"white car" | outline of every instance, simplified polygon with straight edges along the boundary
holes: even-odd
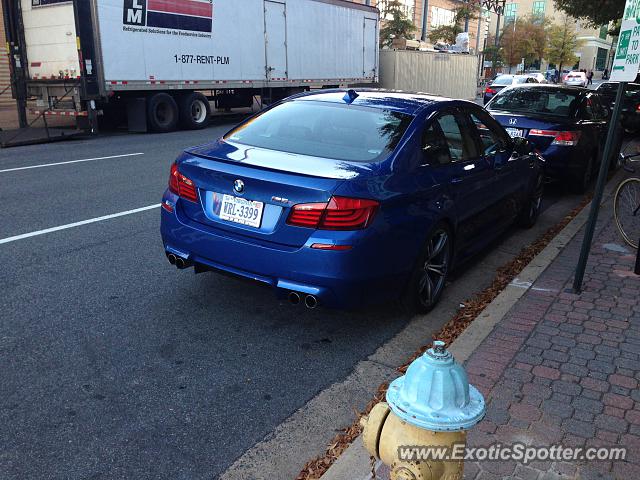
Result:
[[[545,75],[539,72],[532,72],[525,75],[528,77],[535,78],[538,82],[539,83],[546,84],[547,82]]]
[[[588,80],[586,74],[582,72],[573,71],[568,74],[567,75],[564,80],[564,85],[571,86],[578,86],[586,88],[588,84]]]

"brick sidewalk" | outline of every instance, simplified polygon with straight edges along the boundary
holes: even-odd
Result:
[[[537,447],[554,445],[591,447],[612,446],[628,448],[627,461],[578,463],[536,461],[526,466],[509,461],[465,462],[465,480],[520,480],[609,479],[632,480],[640,479],[640,366],[640,278],[632,274],[636,253],[624,244],[615,227],[610,206],[602,209],[581,295],[570,293],[583,235],[578,233],[524,295],[496,326],[465,363],[470,382],[484,394],[487,402],[487,417],[468,434],[468,447],[521,443]],[[378,461],[375,476],[369,475],[367,479],[385,480],[389,478],[389,468]]]
[[[640,279],[632,274],[636,254],[625,247],[612,222],[611,209],[604,208],[600,214],[601,221],[592,250],[582,295],[568,294],[582,239],[581,233],[562,252],[466,362],[470,382],[481,390],[487,400],[487,417],[469,435],[469,447],[499,443],[506,444],[520,442],[537,446],[560,444],[567,446],[623,446],[629,449],[626,462],[556,463],[540,461],[525,467],[514,462],[495,462],[465,463],[465,479],[481,480],[501,478],[518,479],[612,478],[640,479],[640,392],[637,387],[640,376]]]

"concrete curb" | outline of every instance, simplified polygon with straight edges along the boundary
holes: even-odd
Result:
[[[578,215],[555,236],[551,241],[522,271],[478,316],[448,348],[460,364],[466,362],[471,355],[517,302],[533,285],[540,276],[567,245],[579,232],[587,221],[592,202],[590,202]],[[365,473],[371,471],[371,459],[359,436],[336,461],[320,479],[325,480],[342,480],[352,478],[371,479],[373,475]],[[601,205],[607,202],[614,193],[623,172],[619,172],[607,183]],[[357,472],[362,472],[365,477],[359,477]]]

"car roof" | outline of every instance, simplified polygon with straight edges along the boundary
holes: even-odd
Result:
[[[353,90],[359,95],[352,103],[352,105],[365,106],[401,112],[411,115],[415,115],[423,109],[446,103],[458,102],[473,103],[421,92],[410,92],[394,90],[363,88],[355,88],[353,89],[336,89],[302,93],[291,98],[291,100],[298,101],[314,101],[344,104],[344,96],[349,90]]]
[[[605,81],[598,86],[598,88],[605,85],[613,85],[617,87],[619,84],[619,82],[611,81]],[[640,83],[633,82],[629,82],[628,84],[627,82],[627,86],[640,87]]]
[[[521,85],[515,85],[510,88],[538,89],[547,91],[562,92],[584,95],[591,93],[595,93],[595,91],[586,89],[581,87],[560,85],[546,84],[523,84]]]

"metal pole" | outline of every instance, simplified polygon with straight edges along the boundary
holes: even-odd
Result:
[[[498,12],[497,16],[497,20],[496,33],[494,43],[495,48],[494,51],[494,55],[492,69],[492,76],[495,77],[497,73],[497,60],[500,43],[499,32],[500,34],[500,24],[501,16]]]
[[[426,42],[427,38],[428,28],[428,10],[429,2],[428,0],[424,0],[423,5],[422,26],[422,31],[421,40],[425,42]]]
[[[478,29],[476,41],[476,55],[479,51],[480,45],[481,29],[482,27],[483,13],[482,9],[479,9],[478,22]]]
[[[581,292],[585,271],[592,243],[601,202],[606,182],[606,178],[610,165],[610,161],[616,138],[616,133],[622,109],[622,101],[626,85],[626,82],[620,82],[618,88],[614,109],[609,126],[608,134],[595,191],[581,249],[580,256],[576,270],[573,285],[573,290],[576,294]]]

